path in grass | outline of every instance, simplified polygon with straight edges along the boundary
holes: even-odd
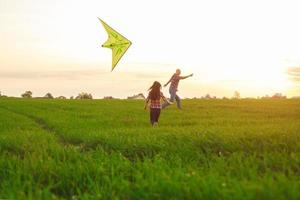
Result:
[[[300,102],[292,100],[266,101],[245,100],[241,101],[203,100],[184,101],[184,108],[183,112],[171,107],[162,113],[160,125],[154,129],[149,126],[148,115],[142,108],[144,103],[140,101],[80,101],[5,99],[0,99],[0,148],[1,152],[0,165],[0,198],[15,198],[50,199],[54,198],[137,199],[221,199],[286,199],[298,199],[300,195],[299,177],[300,173],[300,141],[299,137],[300,127]]]

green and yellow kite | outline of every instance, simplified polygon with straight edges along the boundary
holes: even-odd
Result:
[[[112,28],[99,18],[98,18],[104,27],[108,35],[108,39],[102,46],[102,47],[109,48],[112,50],[112,72],[121,58],[125,53],[132,43],[126,38]]]

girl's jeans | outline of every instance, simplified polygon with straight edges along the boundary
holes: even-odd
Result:
[[[158,121],[160,114],[161,109],[159,108],[150,108],[150,121],[153,126],[154,123],[158,123]]]

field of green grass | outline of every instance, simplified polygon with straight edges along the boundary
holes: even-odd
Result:
[[[0,98],[0,198],[9,199],[231,199],[300,199],[300,100],[183,100],[184,110],[179,110],[173,105],[162,112],[159,127],[150,127],[148,111],[143,110],[143,101],[135,100],[57,100]]]

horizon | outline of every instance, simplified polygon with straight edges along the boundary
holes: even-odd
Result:
[[[22,97],[22,94],[29,91],[32,92],[32,96],[30,98],[42,98],[51,99],[51,98],[45,96],[49,94],[53,95],[53,100],[54,99],[61,97],[65,97],[67,99],[76,99],[76,97],[83,93],[90,94],[92,95],[92,99],[96,100],[109,98],[110,97],[114,99],[118,99],[123,100],[129,99],[131,97],[142,95],[143,95],[145,99],[147,95],[147,93],[142,92],[131,94],[126,95],[128,96],[118,96],[108,95],[110,94],[103,96],[94,96],[94,94],[87,92],[83,91],[76,93],[78,94],[68,96],[66,95],[60,94],[54,95],[50,92],[47,92],[43,95],[35,95],[34,91],[28,90],[27,90],[19,94],[18,96],[10,96],[0,91],[0,97],[17,98],[27,98],[29,97]],[[234,99],[276,99],[280,98],[289,99],[296,99],[300,98],[300,96],[286,96],[285,94],[279,93],[270,94],[266,94],[262,96],[251,97],[249,96],[242,96],[239,91],[238,91],[234,91],[232,96],[218,96],[211,94],[208,93],[201,96],[195,96],[191,97],[185,96],[181,98],[184,99]],[[235,92],[237,92],[241,96],[237,97],[235,96]]]
[[[271,95],[278,93],[291,97],[300,95],[300,30],[297,25],[300,14],[297,10],[298,1],[259,1],[243,2],[232,0],[224,2],[219,0],[207,2],[203,1],[155,1],[144,3],[136,0],[129,2],[116,1],[108,2],[91,1],[87,2],[61,0],[37,2],[33,0],[22,2],[15,0],[0,0],[0,69],[0,90],[5,95],[18,97],[22,93],[30,89],[36,96],[42,96],[49,92],[57,96],[74,96],[82,91],[90,93],[95,97],[112,96],[120,98],[139,93],[145,93],[153,81],[166,82],[178,67],[182,70],[182,75],[194,73],[194,77],[182,81],[179,86],[179,95],[183,98],[201,97],[207,94],[220,97],[231,97],[235,91],[239,91],[243,97],[253,97]],[[133,43],[112,73],[111,71],[111,51],[100,46],[107,40],[107,35],[97,17],[102,19],[113,28],[122,34]],[[164,95],[168,96],[168,88],[163,88]],[[107,8],[115,8],[114,12]]]

